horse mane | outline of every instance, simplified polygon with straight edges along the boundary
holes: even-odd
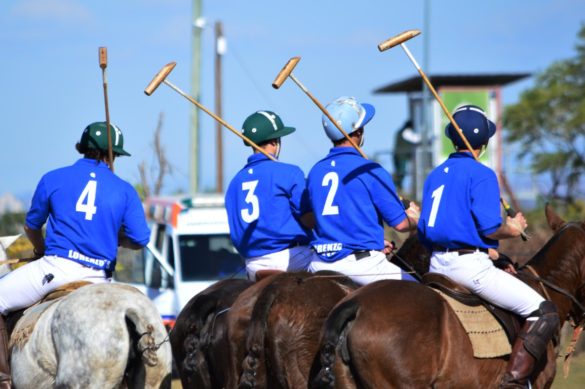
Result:
[[[312,273],[304,272],[286,272],[276,275],[271,283],[262,290],[254,306],[250,320],[249,329],[246,345],[247,352],[242,364],[242,372],[239,384],[239,388],[243,389],[254,388],[256,384],[257,369],[259,365],[259,361],[263,359],[266,327],[266,322],[273,303],[278,296],[280,290],[284,290],[291,286],[300,284]]]

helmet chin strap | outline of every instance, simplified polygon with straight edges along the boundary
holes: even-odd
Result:
[[[487,149],[487,144],[485,144],[481,146],[480,151],[478,155],[478,159],[482,158],[482,157],[485,153]]]
[[[281,149],[281,138],[277,138],[277,144],[275,154],[275,158],[278,160]]]

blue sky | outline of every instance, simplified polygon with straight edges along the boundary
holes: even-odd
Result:
[[[2,139],[0,195],[11,191],[27,201],[43,172],[73,163],[79,156],[73,147],[87,123],[105,119],[101,73],[97,55],[100,45],[108,48],[108,78],[110,118],[124,131],[126,148],[133,156],[116,160],[116,173],[133,184],[139,181],[138,164],[152,161],[152,136],[160,111],[165,113],[162,140],[175,171],[163,189],[168,193],[188,190],[188,133],[191,104],[164,85],[149,98],[142,91],[157,71],[170,60],[178,63],[169,80],[189,92],[191,56],[191,0],[168,0],[77,1],[73,0],[3,0],[0,4],[0,32],[2,84]],[[330,149],[320,124],[321,115],[316,106],[289,80],[280,90],[271,89],[271,81],[291,56],[303,57],[294,73],[323,104],[345,94],[375,105],[378,113],[368,127],[364,151],[368,154],[392,149],[393,133],[407,117],[405,95],[372,95],[377,87],[415,75],[415,69],[399,48],[380,54],[375,46],[385,39],[407,29],[423,29],[423,0],[404,2],[375,0],[358,2],[323,0],[269,1],[203,0],[203,14],[208,22],[203,34],[201,102],[214,112],[213,79],[213,22],[222,20],[227,43],[223,76],[223,118],[238,129],[249,114],[262,108],[279,112],[285,124],[298,128],[294,135],[284,138],[281,160],[299,165],[305,172]],[[585,18],[585,0],[483,1],[444,0],[431,2],[431,23],[427,32],[430,41],[428,73],[457,73],[540,72],[555,61],[573,56],[577,33]],[[201,189],[215,187],[215,122],[201,112]],[[237,137],[224,130],[225,183],[241,168],[250,152]],[[528,79],[503,89],[504,104],[516,103],[521,91],[533,85]],[[419,37],[407,44],[422,65],[423,37]]]

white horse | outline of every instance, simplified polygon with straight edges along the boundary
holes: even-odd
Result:
[[[103,283],[84,286],[53,302],[48,302],[29,308],[15,326],[10,341],[12,352],[11,359],[12,381],[14,386],[21,389],[64,388],[96,389],[109,388],[171,388],[172,355],[168,335],[156,307],[145,295],[135,288],[127,285]],[[0,243],[0,258],[4,254],[4,246]]]

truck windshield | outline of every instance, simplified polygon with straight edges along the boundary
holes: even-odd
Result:
[[[240,278],[245,277],[245,269],[244,262],[233,246],[230,239],[229,235],[220,234],[216,235],[183,235],[179,236],[179,240],[181,264],[181,270],[183,281],[213,280],[234,277]]]

